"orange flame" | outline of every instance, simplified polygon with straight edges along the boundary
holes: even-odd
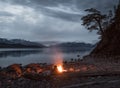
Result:
[[[63,68],[60,64],[58,67],[57,65],[58,72],[62,73],[63,72]]]
[[[54,65],[58,66],[57,67],[57,69],[58,73],[62,73],[66,71],[66,69],[65,71],[62,65],[63,65],[63,55],[60,49],[56,47],[55,46],[52,50],[54,51],[52,51],[53,53],[53,57]]]

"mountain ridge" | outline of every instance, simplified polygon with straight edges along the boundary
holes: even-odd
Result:
[[[0,48],[44,48],[45,46],[39,43],[35,42],[27,41],[28,40],[16,39],[11,39],[9,40],[5,38],[0,38]]]

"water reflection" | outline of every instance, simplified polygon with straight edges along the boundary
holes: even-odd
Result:
[[[54,62],[54,58],[52,57],[56,54],[54,52],[53,54],[53,49],[51,48],[46,48],[42,49],[2,49],[4,50],[0,49],[0,65],[1,67],[5,67],[12,64],[16,63],[19,64],[26,65],[30,63],[49,63],[47,64],[51,63],[50,64]],[[89,51],[85,51],[69,50],[63,50],[62,48],[61,53],[63,57],[64,62],[65,61],[67,60],[71,60],[71,58],[75,59],[79,58],[76,56],[80,55],[80,57],[81,57],[89,53]]]
[[[0,51],[0,58],[6,58],[11,56],[12,57],[21,57],[33,54],[37,54],[42,52],[42,50],[14,50],[12,51]]]

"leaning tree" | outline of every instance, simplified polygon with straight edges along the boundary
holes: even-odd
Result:
[[[97,33],[102,36],[101,37],[105,36],[104,35],[104,31],[109,24],[110,24],[110,20],[112,16],[112,11],[109,11],[109,15],[102,14],[102,13],[94,8],[89,8],[91,9],[87,9],[84,11],[88,12],[87,15],[83,16],[81,19],[83,22],[82,26],[83,24],[87,29],[91,31],[95,30],[99,30],[98,31]]]
[[[120,55],[120,0],[119,1],[118,6],[117,4],[114,8],[114,11],[113,12],[111,11],[110,10],[108,15],[103,14],[99,11],[93,8],[85,10],[85,11],[89,12],[86,15],[81,18],[83,22],[83,26],[84,25],[86,26],[88,30],[92,31],[93,30],[97,30],[100,34],[102,38],[97,44],[95,48],[94,48],[90,54],[90,56],[99,56],[116,57],[116,58],[118,57],[119,59]]]

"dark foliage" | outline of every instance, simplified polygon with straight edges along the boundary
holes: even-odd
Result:
[[[120,1],[119,3],[116,7],[113,19],[111,20],[111,24],[109,24],[109,25],[104,32],[105,34],[105,35],[97,45],[97,47],[92,51],[90,55],[100,56],[104,56],[104,55],[108,57],[115,56],[119,56],[120,54]]]

